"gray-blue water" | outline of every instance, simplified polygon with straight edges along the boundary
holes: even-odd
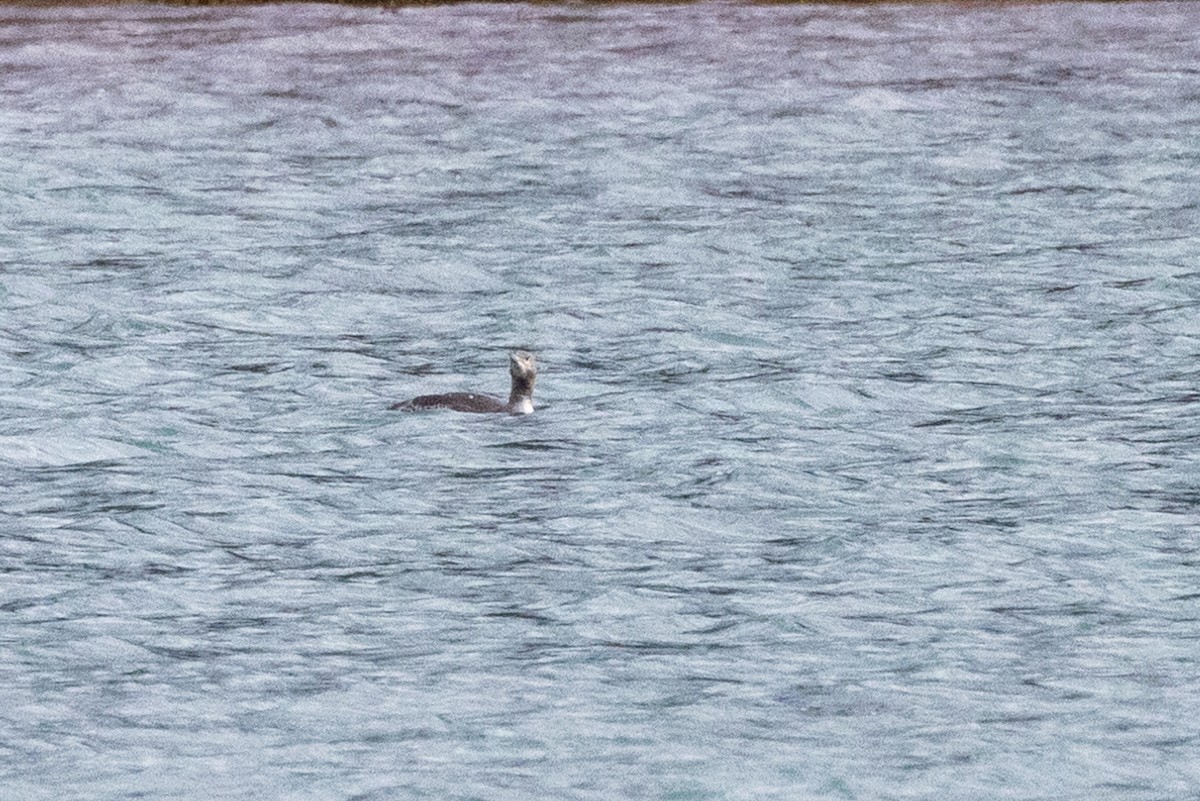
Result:
[[[1200,3],[988,5],[480,5],[387,10],[294,5],[247,8],[114,7],[0,10],[0,797],[6,799],[512,799],[1200,799],[1200,317]],[[506,352],[518,347],[539,353],[538,412],[527,418],[389,412],[391,402],[437,390],[507,391]]]

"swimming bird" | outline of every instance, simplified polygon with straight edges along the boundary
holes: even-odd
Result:
[[[531,414],[534,410],[532,395],[537,373],[535,358],[531,353],[518,351],[510,354],[509,372],[512,380],[510,394],[507,402],[498,397],[475,393],[450,393],[418,396],[410,400],[393,404],[390,409],[407,411],[439,408],[472,413],[490,413]]]

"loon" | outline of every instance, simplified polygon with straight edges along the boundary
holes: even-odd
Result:
[[[507,402],[493,396],[474,393],[453,393],[419,396],[410,400],[393,404],[390,408],[394,410],[410,410],[441,408],[463,412],[482,413],[530,414],[534,411],[532,395],[537,373],[534,354],[514,351],[510,356],[509,372],[512,378],[511,391]]]

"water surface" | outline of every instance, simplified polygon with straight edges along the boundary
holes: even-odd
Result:
[[[1196,798],[1200,622],[1200,276],[1197,245],[1200,7],[1187,3],[1018,5],[473,5],[389,10],[315,6],[6,8],[0,11],[0,793],[12,799],[693,799]],[[390,402],[434,391],[507,391],[506,351],[539,352],[538,413],[526,418],[389,412]]]

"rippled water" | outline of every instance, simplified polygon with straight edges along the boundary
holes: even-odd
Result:
[[[1139,3],[978,6],[478,5],[389,10],[329,7],[0,9],[0,795],[7,799],[367,799],[1196,798],[1200,781],[1200,488],[1199,5]],[[391,402],[434,390],[506,391],[509,348],[540,354],[539,412],[528,418],[390,412]]]

